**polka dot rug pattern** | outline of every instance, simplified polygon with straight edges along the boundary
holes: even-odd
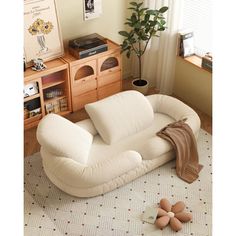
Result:
[[[200,163],[204,165],[198,180],[191,184],[186,183],[176,176],[175,167],[175,161],[170,162],[141,177],[126,185],[106,194],[91,198],[79,198],[71,196],[63,192],[53,185],[46,176],[43,169],[40,154],[37,153],[32,156],[25,158],[24,183],[24,236],[31,236],[107,236],[170,236],[174,235],[179,236],[211,236],[212,218],[212,160],[211,135],[202,130],[199,135],[198,144]],[[180,200],[186,202],[186,210],[193,213],[193,219],[190,223],[185,223],[182,230],[176,233],[168,227],[162,230],[157,229],[154,225],[142,222],[142,214],[147,206],[156,206],[159,202],[161,198],[168,198],[172,204]]]

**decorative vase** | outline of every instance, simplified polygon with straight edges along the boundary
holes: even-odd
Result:
[[[141,79],[134,79],[132,82],[132,86],[134,90],[136,90],[140,92],[144,95],[146,95],[148,91],[149,86],[149,82],[147,80]]]
[[[46,47],[45,38],[44,34],[39,34],[41,35],[37,35],[37,41],[41,48],[39,52],[40,53],[44,53],[48,51],[48,47]]]

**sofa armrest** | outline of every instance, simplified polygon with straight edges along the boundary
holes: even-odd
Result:
[[[160,94],[157,94],[153,95],[147,96],[147,98],[153,108],[154,113],[162,113],[167,115],[171,117],[175,120],[177,121],[182,119],[187,118],[186,122],[191,128],[194,134],[197,135],[200,128],[201,122],[199,117],[197,113],[190,107],[181,101],[173,97],[165,95]]]
[[[49,114],[44,117],[40,122],[37,129],[37,133],[36,133],[39,144],[43,147],[49,152],[57,156],[63,156],[77,161],[82,164],[87,164],[88,157],[93,140],[93,136],[88,132],[85,129],[81,128],[68,120],[58,115],[54,114]]]

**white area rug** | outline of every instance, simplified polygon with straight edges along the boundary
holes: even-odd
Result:
[[[38,153],[25,159],[25,192],[25,219],[25,236],[59,236],[63,235],[78,236],[140,236],[144,235],[151,236],[170,236],[174,235],[179,236],[211,236],[212,201],[211,194],[212,190],[211,145],[211,135],[201,130],[198,142],[198,147],[200,159],[200,163],[204,165],[199,178],[192,184],[187,184],[176,176],[174,161],[170,162],[163,166],[122,187],[111,192],[94,198],[83,199],[70,196],[60,190],[51,183],[44,173],[41,160],[40,154]],[[146,207],[155,205],[164,197],[169,199],[172,204],[180,200],[184,201],[187,206],[187,210],[193,213],[193,221],[185,224],[181,232],[175,233],[168,227],[161,231],[150,224],[141,222],[142,214]]]

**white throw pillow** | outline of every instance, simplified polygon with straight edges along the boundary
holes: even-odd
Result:
[[[77,161],[82,164],[87,164],[88,157],[93,139],[92,135],[84,129],[64,118],[58,115],[54,114],[49,114],[44,117],[40,122],[37,129],[37,137],[38,141],[46,150],[55,155],[60,156],[67,157]]]
[[[152,122],[154,118],[153,110],[149,102],[144,95],[136,91],[132,90],[130,91],[125,91],[96,102],[88,104],[85,107],[86,110],[103,140],[108,144],[111,144],[120,140],[126,137],[134,134],[148,127]]]

